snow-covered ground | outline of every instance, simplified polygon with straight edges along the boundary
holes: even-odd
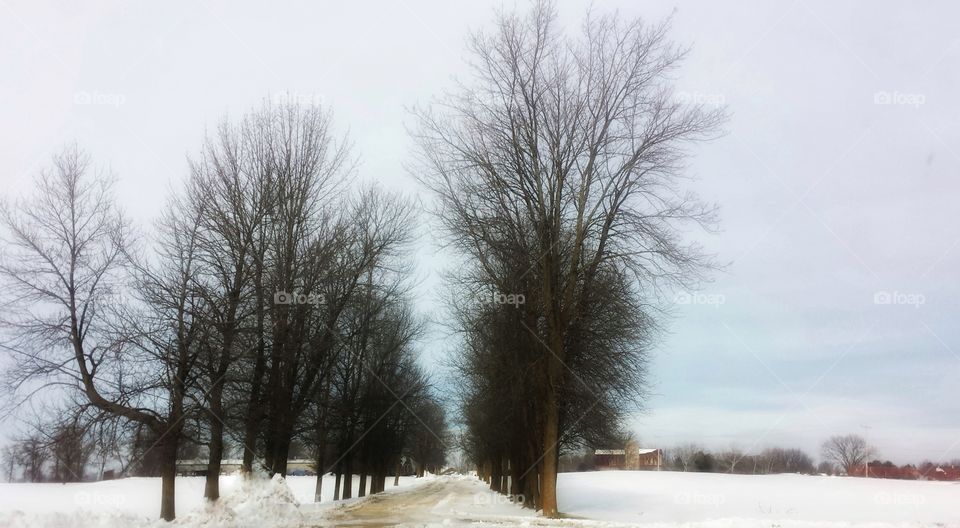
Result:
[[[110,481],[68,484],[44,483],[40,484],[0,483],[0,528],[54,527],[59,528],[87,527],[110,528],[131,528],[164,524],[157,521],[159,514],[160,478],[126,478]],[[315,513],[313,502],[316,477],[292,476],[284,480],[270,481],[264,478],[246,484],[238,475],[221,476],[221,500],[216,508],[207,507],[203,498],[204,477],[178,477],[176,483],[177,524],[187,526],[256,528],[274,526],[298,526],[303,513]],[[326,475],[323,482],[321,503],[328,505],[332,502],[334,478]],[[398,488],[405,488],[417,483],[414,477],[401,477]],[[357,493],[359,480],[355,477],[353,481],[353,496]],[[387,491],[394,489],[390,478],[387,484]]]
[[[388,485],[386,494],[332,504],[332,479],[325,478],[323,504],[312,504],[315,477],[303,477],[245,482],[237,477],[223,477],[223,499],[214,507],[203,505],[203,478],[178,478],[178,519],[174,526],[213,528],[261,528],[339,526],[557,526],[589,528],[639,526],[650,528],[879,528],[960,527],[960,482],[926,482],[791,475],[758,476],[663,472],[594,472],[561,474],[559,480],[559,502],[568,519],[547,520],[486,489],[476,478],[463,476],[403,478],[398,489]],[[74,484],[0,484],[0,528],[63,528],[86,527],[109,528],[160,528],[166,525],[158,520],[159,479],[123,479],[109,482]]]
[[[558,485],[558,498],[561,510],[573,516],[629,523],[665,523],[671,526],[789,527],[892,526],[960,526],[960,482],[930,482],[794,475],[739,475],[699,473],[610,471],[560,474]]]

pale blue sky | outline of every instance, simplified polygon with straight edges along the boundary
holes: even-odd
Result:
[[[960,373],[960,334],[956,331],[960,229],[955,204],[960,184],[960,31],[955,4],[945,1],[908,6],[897,2],[635,2],[593,1],[598,12],[613,8],[656,21],[675,10],[673,38],[694,47],[677,80],[679,93],[694,100],[727,104],[732,116],[725,138],[695,149],[688,171],[700,179],[690,186],[722,207],[722,233],[702,239],[729,266],[694,299],[724,303],[678,305],[670,334],[658,347],[653,367],[654,395],[634,424],[645,443],[665,445],[694,440],[712,447],[798,445],[816,454],[818,443],[831,433],[861,432],[880,447],[882,456],[903,462],[931,458],[960,458],[960,408],[953,383]],[[447,2],[443,1],[263,3],[205,1],[182,3],[0,1],[0,178],[6,193],[22,188],[57,148],[75,139],[118,175],[120,198],[132,216],[145,225],[157,215],[167,191],[185,175],[185,156],[196,151],[204,132],[225,114],[238,115],[272,93],[332,106],[338,127],[354,140],[361,176],[415,196],[420,189],[402,167],[410,159],[405,106],[426,102],[465,73],[463,40],[469,28],[484,25],[499,2]],[[424,226],[418,294],[422,310],[430,311],[443,255],[430,245],[430,227]],[[561,2],[562,21],[574,30],[587,2]],[[428,359],[442,355],[441,340],[424,343]],[[876,304],[875,294],[893,292],[891,304]]]

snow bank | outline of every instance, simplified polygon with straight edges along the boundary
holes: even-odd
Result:
[[[160,478],[126,478],[111,481],[65,484],[0,483],[0,528],[158,528],[172,526],[159,520]],[[237,474],[220,478],[221,499],[212,504],[203,499],[204,477],[178,477],[176,484],[176,503],[178,518],[173,525],[209,528],[237,528],[284,527],[310,525],[304,518],[305,513],[312,515],[319,511],[313,500],[317,477],[302,476],[244,479]],[[334,478],[328,475],[323,478],[322,503],[329,505],[332,501]],[[417,479],[401,476],[400,487],[411,486]],[[358,493],[358,480],[353,478],[353,495]],[[392,480],[387,484],[387,490],[393,489]]]

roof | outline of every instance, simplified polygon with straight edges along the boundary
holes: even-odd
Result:
[[[623,449],[595,449],[595,455],[623,455],[627,452]],[[639,448],[637,451],[638,454],[645,454],[654,453],[660,450],[656,448]]]
[[[599,449],[595,451],[595,455],[624,455],[626,451],[622,449],[616,450],[609,450]]]

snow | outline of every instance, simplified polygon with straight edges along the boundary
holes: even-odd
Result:
[[[237,476],[221,477],[222,499],[211,506],[202,499],[203,477],[177,478],[178,520],[171,526],[187,528],[274,528],[339,525],[371,526],[414,525],[564,526],[606,528],[632,526],[656,528],[884,528],[960,527],[960,482],[928,482],[798,475],[742,475],[641,471],[604,471],[560,474],[558,484],[560,508],[569,517],[561,521],[548,520],[511,502],[507,497],[490,492],[480,480],[467,476],[401,478],[401,487],[393,488],[388,481],[387,493],[332,503],[333,478],[325,477],[322,504],[312,504],[315,477],[302,477],[244,480]],[[169,525],[158,520],[159,479],[133,478],[95,483],[63,484],[0,484],[0,528],[162,528]]]
[[[558,499],[561,510],[571,516],[633,524],[638,523],[669,526],[736,527],[829,527],[864,526],[876,527],[897,526],[960,526],[960,482],[911,481],[783,474],[779,475],[734,475],[724,474],[642,471],[603,471],[597,472],[560,474],[558,481]]]
[[[25,528],[29,527],[68,528],[81,527],[118,528],[157,527],[167,525],[159,521],[160,478],[126,478],[109,481],[67,484],[45,483],[32,484],[16,483],[0,483],[0,528]],[[298,526],[305,512],[312,514],[316,511],[313,501],[316,477],[292,476],[285,479],[276,476],[272,479],[262,477],[246,481],[238,475],[221,476],[221,500],[212,505],[203,499],[205,477],[178,477],[176,483],[177,525],[203,528]],[[335,478],[328,475],[323,478],[322,503],[331,504]],[[412,486],[417,479],[410,477],[400,477],[400,488]],[[353,496],[358,491],[358,477],[353,478]],[[392,479],[388,479],[387,490],[392,489]]]

